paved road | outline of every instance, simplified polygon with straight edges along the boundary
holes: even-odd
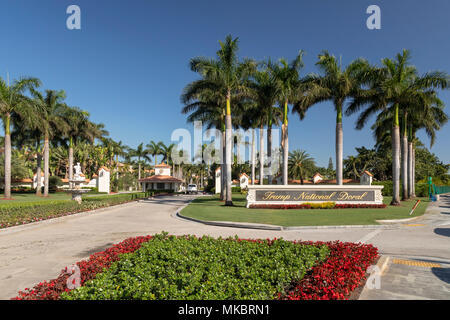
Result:
[[[100,251],[128,237],[158,233],[165,231],[175,235],[189,234],[219,236],[235,236],[253,238],[282,237],[289,240],[299,239],[304,240],[335,240],[372,243],[379,248],[382,253],[399,256],[417,256],[436,259],[450,259],[450,197],[444,197],[439,205],[434,205],[430,213],[420,221],[415,221],[412,226],[401,226],[393,230],[377,229],[310,229],[286,231],[270,231],[208,226],[174,217],[174,213],[181,207],[187,204],[194,196],[169,196],[110,208],[94,213],[84,213],[58,219],[53,221],[0,230],[0,299],[7,299],[15,295],[18,290],[32,286],[41,281],[55,278],[64,267],[87,257],[94,252]]]

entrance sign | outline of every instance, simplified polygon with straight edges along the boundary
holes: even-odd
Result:
[[[383,204],[383,198],[381,192],[383,186],[373,185],[290,185],[286,186],[282,185],[248,185],[247,208],[251,205],[256,204],[298,204],[316,202],[314,203],[327,202],[334,202],[337,204]]]

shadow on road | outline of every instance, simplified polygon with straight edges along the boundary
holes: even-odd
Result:
[[[446,282],[448,285],[450,282],[450,268],[432,268],[432,273],[438,278],[442,281]]]
[[[433,230],[435,231],[434,232],[438,235],[449,237],[450,237],[450,228],[437,228]]]
[[[104,245],[98,246],[81,252],[76,256],[80,258],[81,258],[89,256],[95,253],[103,251],[109,248],[114,244],[112,243],[107,243]]]

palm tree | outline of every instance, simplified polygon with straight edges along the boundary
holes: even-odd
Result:
[[[201,57],[192,59],[190,63],[191,70],[200,74],[202,78],[188,85],[185,89],[185,95],[190,96],[195,96],[206,91],[216,91],[226,101],[225,114],[225,142],[226,155],[225,159],[226,169],[226,198],[225,205],[229,206],[233,205],[231,191],[231,164],[232,134],[231,103],[232,99],[245,95],[248,91],[246,81],[256,68],[256,64],[250,60],[246,60],[240,64],[237,56],[238,46],[238,38],[233,39],[231,35],[228,35],[223,43],[220,40],[220,48],[217,52],[217,60]]]
[[[380,110],[389,108],[392,115],[392,127],[391,131],[392,147],[392,159],[393,197],[391,205],[400,205],[400,120],[402,120],[402,126],[403,144],[407,145],[408,113],[410,106],[417,104],[417,101],[423,101],[429,93],[429,88],[438,88],[443,89],[448,88],[449,84],[448,76],[440,72],[434,72],[428,73],[423,76],[418,76],[416,68],[410,64],[410,53],[407,49],[402,51],[404,52],[397,54],[395,61],[387,58],[382,60],[382,67],[369,72],[370,88],[366,90],[358,90],[346,113],[349,114],[359,111],[362,106],[367,105],[367,107],[360,115],[358,119],[356,129],[362,129],[369,117]],[[408,195],[407,170],[407,147],[404,147],[402,178],[403,182],[403,199],[407,199]]]
[[[322,73],[322,75],[311,74],[305,79],[305,83],[308,87],[307,94],[301,97],[300,102],[295,110],[300,113],[301,118],[303,118],[302,113],[308,108],[315,104],[326,101],[332,101],[334,105],[336,113],[336,178],[338,186],[343,184],[343,131],[342,120],[344,104],[347,98],[351,97],[354,93],[366,79],[366,75],[370,67],[367,61],[362,59],[358,59],[349,64],[344,70],[341,63],[337,61],[336,57],[325,51],[319,54],[317,65]]]
[[[289,173],[293,178],[297,178],[301,180],[301,184],[304,185],[304,180],[307,175],[311,174],[315,167],[315,162],[313,158],[307,153],[303,150],[295,150],[289,153]]]
[[[268,177],[268,183],[272,184],[272,126],[277,125],[283,118],[283,112],[279,108],[275,108],[275,104],[279,101],[283,88],[275,73],[266,68],[255,73],[250,87],[252,90],[252,97],[256,104],[256,113],[253,107],[246,112],[250,112],[249,118],[255,118],[259,119],[260,131],[260,184],[263,184],[264,153],[263,140],[263,131],[264,125],[267,125],[267,145],[268,167],[269,172]],[[270,60],[264,64],[276,69]]]
[[[50,159],[49,148],[49,140],[56,136],[64,136],[70,126],[65,122],[64,117],[65,106],[62,101],[64,100],[65,96],[64,91],[46,90],[45,96],[36,90],[32,90],[32,93],[35,98],[33,101],[41,112],[40,113],[41,122],[39,127],[41,128],[44,138],[44,197],[48,197],[49,177],[49,163]]]
[[[226,103],[226,101],[221,94],[215,91],[206,89],[198,92],[195,86],[189,85],[185,88],[181,99],[183,104],[185,104],[182,110],[183,115],[189,113],[187,120],[187,122],[192,123],[196,121],[202,121],[202,124],[208,129],[214,128],[220,131],[222,136],[221,143],[222,157],[225,158],[225,110],[223,107]],[[226,181],[225,176],[226,169],[223,161],[222,160],[220,165],[221,171],[221,186],[220,199],[225,202],[226,196]]]
[[[156,142],[152,140],[148,145],[147,143],[147,153],[153,156],[154,157],[155,165],[156,167],[157,163],[157,156],[161,154],[163,154],[163,143],[161,142],[156,143]]]
[[[282,134],[283,164],[282,173],[283,185],[288,185],[288,160],[289,156],[288,133],[288,107],[290,103],[295,103],[299,98],[303,96],[302,84],[300,80],[299,73],[303,66],[303,52],[301,49],[297,56],[290,64],[284,59],[280,59],[279,64],[274,64],[269,61],[268,67],[271,73],[273,74],[277,81],[279,86],[279,104],[283,111]]]
[[[73,180],[74,150],[74,146],[81,141],[86,141],[93,143],[96,138],[100,138],[103,136],[101,131],[98,129],[97,125],[89,121],[89,113],[77,107],[70,107],[65,104],[62,117],[68,126],[64,136],[62,138],[62,143],[68,147],[68,176],[69,180]]]
[[[131,157],[137,157],[138,163],[138,178],[140,181],[141,177],[141,159],[145,160],[150,161],[150,158],[148,156],[148,151],[145,149],[144,148],[143,143],[140,143],[137,147],[136,149],[129,149],[129,153]]]
[[[15,113],[21,118],[27,118],[33,115],[33,105],[29,103],[29,100],[23,96],[25,90],[40,86],[40,81],[36,78],[25,78],[17,80],[11,85],[9,84],[9,80],[5,81],[0,77],[0,113],[2,118],[5,134],[4,141],[5,151],[4,177],[5,181],[4,192],[4,196],[7,200],[11,198],[11,122],[11,118]]]

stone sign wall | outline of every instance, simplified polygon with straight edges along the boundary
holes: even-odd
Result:
[[[311,202],[333,202],[341,204],[349,203],[350,204],[382,204],[383,198],[381,192],[383,186],[355,185],[319,185],[309,186],[301,185],[290,185],[286,186],[274,185],[248,185],[247,207],[253,204],[299,204]]]

